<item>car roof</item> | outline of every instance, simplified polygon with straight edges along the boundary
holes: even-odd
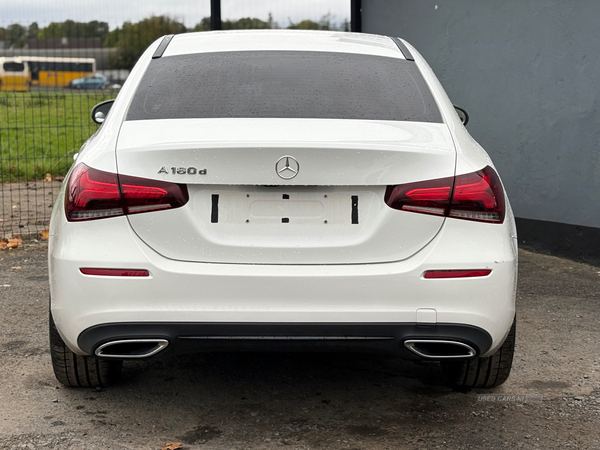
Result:
[[[389,37],[369,34],[328,31],[298,30],[233,30],[223,31],[188,33],[175,35],[162,54],[163,57],[197,53],[203,53],[237,51],[313,51],[350,53],[383,56],[404,59],[403,55],[394,41]]]

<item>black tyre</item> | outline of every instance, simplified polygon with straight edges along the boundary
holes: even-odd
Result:
[[[456,388],[461,390],[473,388],[489,388],[498,386],[504,383],[508,378],[511,370],[515,346],[516,324],[516,318],[503,345],[494,354],[489,357],[472,359],[473,360],[442,362],[442,369],[451,384]]]
[[[60,336],[54,323],[52,316],[50,314],[49,321],[49,334],[51,357],[54,373],[58,381],[66,386],[73,387],[103,387],[111,384],[118,380],[122,366],[122,361],[102,360],[93,357],[77,355],[68,348]]]

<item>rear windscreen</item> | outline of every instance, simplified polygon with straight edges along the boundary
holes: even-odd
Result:
[[[152,60],[136,92],[125,120],[141,120],[183,118],[307,118],[442,122],[440,114],[433,97],[414,62],[394,58],[346,53],[267,51],[244,51],[240,52],[205,53],[165,57]]]

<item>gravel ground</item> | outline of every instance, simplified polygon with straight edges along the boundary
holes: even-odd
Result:
[[[522,250],[518,299],[517,354],[510,379],[500,388],[457,393],[445,386],[440,370],[435,363],[412,363],[389,357],[355,354],[206,354],[126,363],[121,383],[103,390],[63,388],[53,377],[47,343],[47,306],[48,296],[46,247],[42,242],[0,252],[0,449],[160,449],[169,442],[181,442],[181,449],[434,449],[565,448],[600,449],[600,349],[599,340],[600,296],[600,268]],[[501,402],[479,401],[478,395],[494,393]]]

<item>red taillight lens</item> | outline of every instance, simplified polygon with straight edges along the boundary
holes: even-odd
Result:
[[[446,178],[406,184],[393,186],[388,186],[385,195],[385,203],[393,209],[439,215],[446,215],[452,189],[454,178]]]
[[[392,208],[400,210],[445,216],[463,219],[495,223],[503,223],[505,212],[504,193],[499,179],[495,171],[488,166],[483,169],[473,173],[440,179],[386,187],[385,203]]]
[[[427,271],[422,275],[426,279],[433,279],[456,278],[462,278],[483,277],[489,275],[492,271],[489,269],[474,269],[470,270],[435,270]]]
[[[188,201],[189,197],[187,187],[184,185],[120,175],[119,178],[121,189],[127,213],[130,214],[182,207]]]
[[[67,184],[65,203],[66,216],[69,221],[76,221],[96,219],[137,213],[176,208],[184,205],[189,199],[187,187],[179,184],[119,175],[90,168],[84,164],[79,164],[72,172]]]
[[[118,269],[96,268],[80,268],[80,272],[85,275],[102,276],[109,276],[132,277],[148,277],[149,273],[148,270],[142,269]]]

